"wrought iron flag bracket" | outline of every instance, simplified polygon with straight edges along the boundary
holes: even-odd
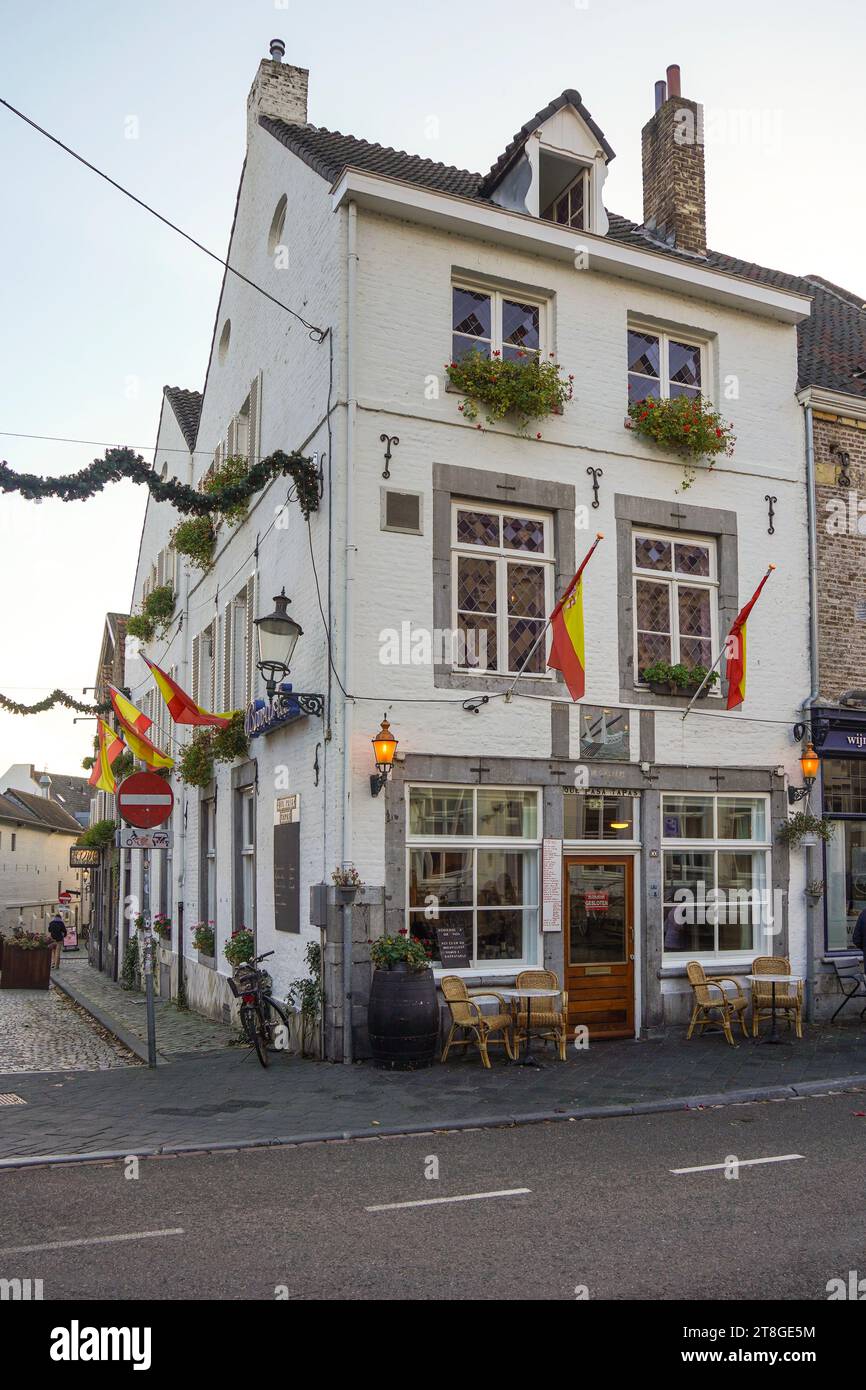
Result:
[[[381,476],[386,480],[390,478],[390,465],[392,454],[392,446],[396,448],[401,443],[398,436],[390,436],[383,432],[380,436],[380,442],[386,444],[386,448],[384,456],[385,468]]]
[[[324,718],[324,710],[325,702],[323,694],[292,692],[290,698],[297,701],[299,707],[304,714]]]
[[[595,510],[600,506],[599,495],[599,486],[598,479],[603,476],[603,469],[590,466],[586,468],[587,475],[592,475],[593,480],[592,485],[594,496],[592,506]]]
[[[772,536],[775,532],[775,528],[773,523],[775,511],[775,505],[778,499],[776,495],[765,494],[765,500],[768,504],[768,534]]]

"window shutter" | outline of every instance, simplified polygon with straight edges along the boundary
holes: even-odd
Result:
[[[162,586],[165,581],[165,550],[163,549],[158,553],[157,562],[157,585]]]
[[[221,703],[218,708],[225,710],[232,708],[232,651],[233,633],[232,628],[233,606],[230,602],[224,606],[223,621],[223,681]]]
[[[197,634],[193,639],[192,644],[192,698],[195,703],[199,703],[199,671],[200,649],[200,638]]]
[[[257,584],[257,575],[253,574],[248,580],[245,589],[245,619],[246,661],[245,669],[246,683],[244,704],[249,704],[252,700],[255,687],[256,641],[256,631],[254,624]]]
[[[251,382],[249,402],[248,439],[248,456],[250,464],[257,461],[261,457],[260,450],[261,386],[261,373]]]
[[[217,620],[215,617],[210,625],[211,645],[211,675],[210,688],[212,693],[211,697],[215,702],[218,689],[217,683],[218,661],[217,639],[218,635],[218,627]]]
[[[230,422],[228,428],[227,453],[227,457],[234,457],[237,451],[237,437],[238,433],[237,424],[237,418],[233,417]]]

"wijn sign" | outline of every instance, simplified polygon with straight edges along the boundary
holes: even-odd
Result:
[[[323,695],[293,692],[290,685],[286,685],[267,699],[257,699],[248,706],[245,716],[244,727],[247,738],[255,738],[269,733],[308,715],[322,716],[324,711],[324,699]]]

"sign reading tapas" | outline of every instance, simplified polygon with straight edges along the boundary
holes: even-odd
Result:
[[[140,849],[144,850],[167,849],[172,848],[173,832],[169,830],[138,830],[129,826],[118,831],[116,837],[117,847],[125,849]]]

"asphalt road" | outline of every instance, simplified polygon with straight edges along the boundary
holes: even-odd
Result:
[[[237,1152],[142,1160],[135,1179],[121,1162],[0,1172],[0,1278],[42,1278],[45,1299],[404,1299],[574,1300],[583,1289],[590,1299],[826,1300],[829,1279],[866,1276],[866,1212],[863,1201],[866,1096],[846,1094],[677,1113]],[[678,1174],[670,1170],[725,1163],[733,1156],[742,1163],[737,1177],[726,1177],[724,1168]],[[798,1159],[746,1166],[744,1161],[795,1155]]]

